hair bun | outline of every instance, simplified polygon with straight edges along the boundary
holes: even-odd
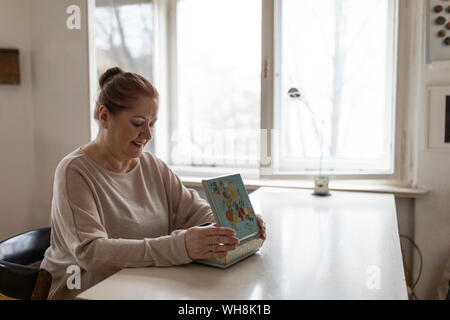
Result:
[[[100,88],[103,88],[106,83],[108,82],[118,74],[125,73],[120,67],[114,67],[110,68],[103,73],[99,79],[99,82]]]

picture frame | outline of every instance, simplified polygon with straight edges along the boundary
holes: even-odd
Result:
[[[429,114],[428,123],[428,148],[430,149],[446,151],[450,151],[450,87],[430,87],[428,90],[428,109]]]
[[[426,25],[425,23],[426,30],[426,63],[430,65],[439,66],[443,65],[448,67],[450,64],[450,11],[447,10],[448,4],[447,0],[426,0]]]
[[[20,85],[20,74],[19,53],[19,49],[8,49],[0,48],[0,84],[15,85]]]

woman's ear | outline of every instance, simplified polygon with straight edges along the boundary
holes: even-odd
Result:
[[[111,116],[110,118],[110,115],[109,110],[103,105],[101,105],[98,112],[98,119],[100,127],[106,129],[108,128]]]

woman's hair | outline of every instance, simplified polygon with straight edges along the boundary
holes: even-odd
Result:
[[[140,98],[145,96],[157,100],[159,95],[155,87],[149,81],[139,74],[124,71],[119,67],[114,67],[105,71],[99,78],[99,86],[100,90],[96,104],[93,118],[98,119],[100,106],[104,105],[112,115],[125,109],[132,107],[135,102]]]

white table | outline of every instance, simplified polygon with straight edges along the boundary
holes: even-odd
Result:
[[[267,240],[257,254],[225,270],[193,263],[188,265],[162,268],[143,268],[125,269],[115,274],[79,295],[81,299],[264,299],[408,299],[400,246],[394,196],[388,194],[333,192],[331,197],[316,197],[311,195],[311,190],[280,188],[261,188],[250,195],[255,211],[263,216],[267,225]]]

